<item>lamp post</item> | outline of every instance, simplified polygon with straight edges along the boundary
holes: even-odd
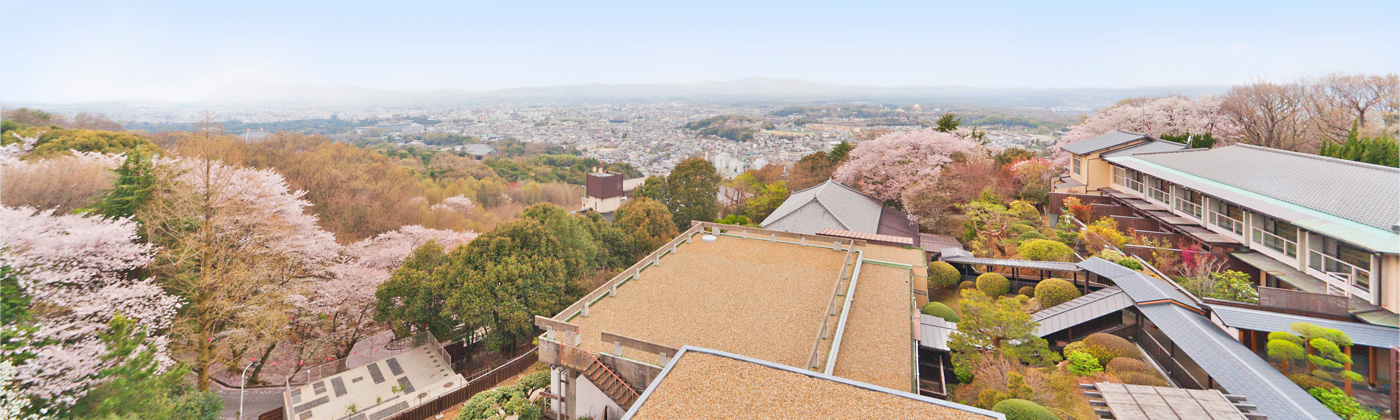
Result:
[[[257,360],[253,360],[244,368],[240,378],[241,379],[240,392],[240,398],[238,414],[238,420],[242,420],[243,411],[244,409],[244,397],[246,386],[246,376],[247,370],[258,363]]]

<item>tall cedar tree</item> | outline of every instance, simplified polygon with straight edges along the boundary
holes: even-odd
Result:
[[[156,182],[154,162],[148,154],[138,148],[128,153],[122,165],[115,170],[118,177],[111,189],[106,192],[102,200],[92,206],[90,211],[110,218],[121,218],[133,216],[139,208],[151,198]]]

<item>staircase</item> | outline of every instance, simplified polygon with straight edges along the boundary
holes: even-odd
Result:
[[[582,374],[587,378],[621,407],[625,410],[629,409],[639,396],[637,392],[624,382],[608,367],[594,357]]]

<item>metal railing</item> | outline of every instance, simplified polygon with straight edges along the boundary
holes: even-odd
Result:
[[[1171,195],[1167,192],[1163,190],[1148,186],[1146,188],[1148,197],[1163,203],[1171,203]]]
[[[1341,281],[1345,284],[1362,290],[1369,291],[1371,274],[1370,270],[1364,269],[1315,250],[1309,250],[1309,261],[1308,266],[1313,269],[1324,273],[1333,278]]]
[[[1175,205],[1176,210],[1186,213],[1197,219],[1202,219],[1201,209],[1202,209],[1201,205],[1190,201],[1182,197],[1177,197]]]
[[[576,342],[575,337],[579,334],[575,332],[565,332],[557,342],[559,347],[559,364],[581,371],[585,371],[591,366],[595,364],[599,365],[605,373],[622,386],[630,396],[631,401],[635,401],[640,397],[639,393],[620,377],[610,368],[597,359],[595,355],[586,350],[566,343]]]
[[[1209,213],[1209,223],[1219,227],[1227,229],[1233,233],[1242,237],[1244,233],[1244,223],[1237,219],[1232,218],[1227,215],[1211,210]]]
[[[1253,241],[1261,244],[1268,248],[1281,253],[1289,257],[1297,258],[1297,242],[1276,235],[1258,228],[1253,228]]]

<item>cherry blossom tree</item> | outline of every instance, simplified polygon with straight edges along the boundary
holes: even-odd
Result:
[[[850,154],[850,159],[836,171],[833,177],[836,181],[855,187],[875,198],[882,200],[898,200],[905,191],[923,183],[936,183],[945,165],[953,161],[956,156],[970,152],[979,145],[977,141],[967,136],[930,130],[919,130],[891,133],[859,144]]]
[[[188,300],[188,308],[182,311],[175,325],[178,350],[195,358],[191,364],[198,376],[197,386],[207,391],[212,367],[238,362],[250,349],[272,347],[288,335],[297,294],[302,293],[309,279],[325,277],[341,250],[331,234],[317,227],[316,218],[305,210],[312,205],[303,198],[304,191],[292,191],[277,172],[232,166],[212,159],[162,159],[156,167],[158,181],[149,204],[136,212],[149,241],[161,247],[150,267],[167,289]]]
[[[1239,137],[1240,129],[1221,109],[1222,99],[1218,96],[1206,94],[1193,98],[1172,96],[1132,102],[1101,110],[1088,117],[1085,121],[1072,127],[1052,149],[1057,165],[1068,162],[1068,154],[1061,151],[1060,147],[1116,130],[1122,130],[1145,134],[1151,136],[1192,134],[1197,135],[1211,134],[1216,139],[1232,140]]]
[[[10,133],[19,141],[6,145],[0,146],[0,164],[13,162],[33,150],[36,146],[38,141],[45,132],[41,131],[30,137],[24,137],[15,132]]]
[[[102,358],[109,352],[97,335],[109,330],[108,323],[119,314],[135,320],[149,331],[167,331],[180,304],[179,299],[166,293],[150,279],[132,279],[129,274],[151,262],[154,250],[151,245],[138,243],[136,223],[128,219],[103,219],[95,216],[57,215],[52,210],[0,207],[0,256],[16,277],[20,289],[29,300],[28,319],[35,324],[19,349],[1,356],[8,358],[22,355],[28,358],[15,367],[19,385],[29,394],[59,407],[71,405],[99,380],[98,373],[109,365]],[[156,336],[147,343],[155,347],[163,365],[168,365],[165,337]]]

